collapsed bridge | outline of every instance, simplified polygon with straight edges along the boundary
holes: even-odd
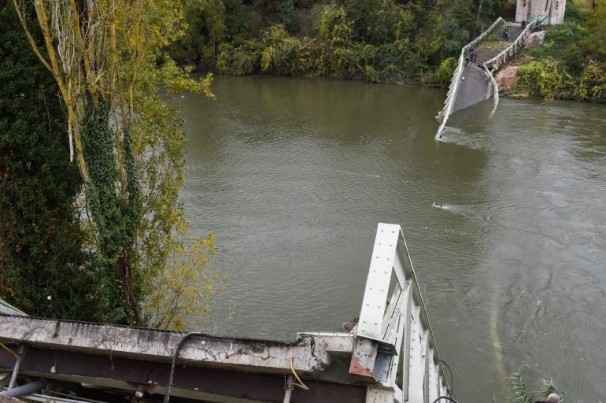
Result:
[[[225,402],[317,402],[386,403],[399,402],[430,403],[452,396],[403,233],[399,225],[378,224],[359,321],[351,332],[301,332],[293,342],[217,336],[199,333],[184,333],[110,325],[32,318],[6,304],[0,304],[0,380],[8,381],[8,387],[0,395],[21,396],[30,400],[71,403],[83,401],[112,401],[118,396],[139,400],[169,402],[171,396],[186,401]],[[19,387],[24,379],[35,381]]]
[[[494,103],[493,114],[496,109],[499,99],[498,87],[493,75],[522,48],[530,35],[535,29],[546,21],[546,17],[537,17],[528,23],[524,22],[517,23],[509,22],[499,17],[492,25],[472,41],[463,47],[459,56],[457,66],[453,73],[443,109],[439,112],[437,118],[440,124],[435,136],[436,140],[440,139],[449,117],[454,113],[483,101],[493,98]],[[478,55],[470,59],[469,55],[474,52]]]

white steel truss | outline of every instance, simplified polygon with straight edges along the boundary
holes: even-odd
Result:
[[[379,223],[369,269],[350,367],[350,374],[358,377],[374,379],[378,384],[368,387],[367,402],[380,403],[402,402],[431,403],[440,397],[449,395],[449,387],[443,372],[433,333],[402,230],[399,225]]]

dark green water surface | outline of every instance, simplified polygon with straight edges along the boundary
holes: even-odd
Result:
[[[425,296],[440,353],[454,371],[456,395],[461,403],[506,401],[507,375],[520,370],[532,388],[542,376],[550,376],[566,393],[568,402],[597,402],[606,400],[606,107],[585,104],[502,99],[496,117],[486,120],[492,106],[488,103],[462,111],[452,118],[439,145],[433,139],[437,125],[433,117],[441,107],[445,93],[431,89],[346,82],[267,78],[219,78],[215,81],[216,102],[191,94],[181,99],[187,136],[186,179],[182,197],[195,235],[215,234],[218,251],[211,268],[230,275],[214,311],[216,331],[223,334],[290,339],[300,330],[337,330],[342,322],[359,313],[377,222],[398,223],[403,228]],[[192,331],[208,324],[192,317]],[[221,320],[234,306],[232,319]]]

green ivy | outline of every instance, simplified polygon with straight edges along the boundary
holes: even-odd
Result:
[[[135,234],[141,219],[141,205],[138,178],[137,177],[129,132],[114,133],[110,125],[106,102],[102,101],[96,108],[88,107],[88,121],[82,129],[84,154],[90,177],[87,194],[89,207],[96,225],[100,251],[97,263],[104,273],[104,294],[111,321],[121,323],[136,323],[139,319],[135,290],[136,286],[132,282],[133,277],[131,260]],[[122,182],[115,155],[116,152],[123,152],[125,170]],[[122,138],[123,150],[114,150],[114,135]],[[118,192],[116,187],[124,181],[128,192]]]

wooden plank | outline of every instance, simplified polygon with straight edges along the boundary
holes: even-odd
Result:
[[[387,311],[383,320],[382,339],[385,343],[391,345],[394,354],[398,354],[399,344],[396,343],[398,324],[400,320],[400,316],[401,308],[400,310],[401,301],[405,293],[400,289],[399,285],[396,285],[389,305]]]
[[[384,316],[383,322],[383,326],[381,332],[381,336],[382,340],[386,340],[389,332],[393,331],[393,327],[391,321],[394,315],[394,313],[398,305],[398,302],[401,297],[402,289],[398,284],[396,284],[392,293],[389,304],[387,305],[387,309]]]

